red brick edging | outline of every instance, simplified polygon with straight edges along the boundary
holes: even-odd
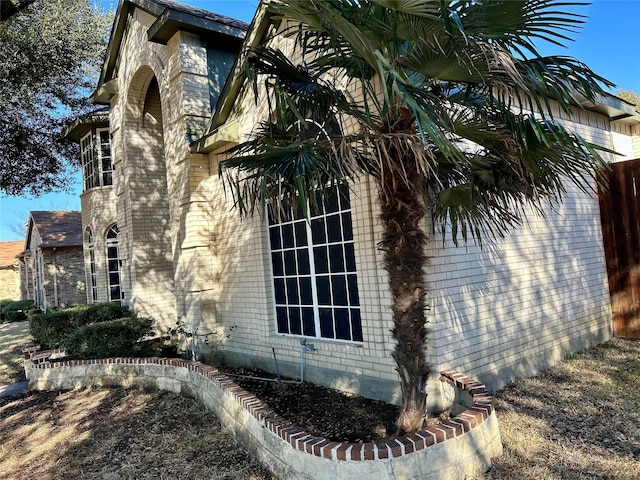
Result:
[[[483,384],[460,373],[449,370],[441,372],[440,380],[470,394],[472,399],[472,405],[463,412],[436,426],[431,426],[410,435],[403,436],[387,443],[359,443],[333,442],[324,438],[311,435],[299,427],[288,422],[273,413],[268,405],[251,393],[241,388],[228,377],[215,368],[201,363],[179,359],[157,358],[117,358],[86,360],[64,360],[56,362],[48,361],[53,352],[34,349],[24,349],[25,356],[31,359],[33,369],[43,369],[91,365],[115,364],[132,365],[160,365],[186,368],[201,375],[209,380],[227,395],[232,398],[270,431],[298,450],[317,457],[345,461],[387,460],[400,457],[465,434],[488,419],[493,411],[493,398]]]

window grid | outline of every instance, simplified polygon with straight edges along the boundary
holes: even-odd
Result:
[[[101,175],[100,174],[101,181],[101,185],[105,186],[113,184],[113,165],[111,151],[111,136],[108,128],[96,129],[96,135],[99,141],[98,150],[98,154],[100,161],[99,163]]]
[[[114,225],[109,230],[106,237],[107,261],[107,268],[109,297],[110,301],[120,303],[123,298],[123,293],[121,287],[120,259],[119,254],[119,229]]]
[[[92,132],[81,138],[81,158],[83,171],[85,191],[95,186],[94,153]]]
[[[300,208],[287,218],[281,218],[279,222],[270,215],[269,220],[269,230],[277,327],[277,333],[354,342],[363,342],[362,333],[350,205],[348,188],[342,185],[329,191],[323,200],[316,206],[309,205],[310,214],[308,221]]]
[[[113,181],[113,166],[111,150],[111,138],[108,127],[95,130],[95,142],[93,132],[89,133],[82,138],[80,142],[81,150],[81,158],[85,190],[100,186],[112,185]]]
[[[87,230],[88,244],[88,249],[90,261],[89,261],[91,292],[91,297],[92,303],[96,303],[98,299],[97,274],[96,270],[95,249],[95,244],[92,230],[90,228]]]

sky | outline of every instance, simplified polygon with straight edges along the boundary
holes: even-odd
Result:
[[[577,12],[586,16],[586,23],[578,33],[571,35],[574,41],[567,43],[567,48],[540,45],[541,53],[546,55],[557,54],[572,56],[587,64],[592,70],[616,84],[617,88],[613,89],[612,94],[618,89],[633,90],[640,93],[640,54],[637,49],[638,39],[636,31],[640,22],[640,0],[596,0],[590,5],[577,8]],[[80,210],[81,181],[79,173],[70,193],[50,193],[39,198],[23,197],[5,197],[0,195],[0,241],[25,240],[15,227],[28,220],[28,212],[39,210]],[[259,0],[181,0],[185,3],[250,23]],[[115,9],[118,3],[114,0],[99,0],[103,7]]]

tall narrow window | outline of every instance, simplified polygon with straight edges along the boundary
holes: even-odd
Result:
[[[111,150],[111,136],[107,127],[102,129],[97,129],[96,134],[98,141],[98,151],[101,185],[110,185],[114,182],[112,178],[113,172],[113,166]]]
[[[97,275],[96,270],[95,249],[95,245],[93,233],[90,227],[87,230],[87,244],[89,256],[89,267],[90,289],[91,298],[90,296],[91,303],[97,302],[98,298]]]
[[[269,216],[269,230],[277,327],[277,333],[358,342],[363,341],[352,227],[350,198],[348,188],[342,185],[329,190],[318,206],[310,205],[310,218],[306,219],[300,208],[279,221]]]
[[[108,230],[106,237],[107,268],[108,278],[109,300],[113,302],[121,302],[123,298],[123,294],[121,286],[121,275],[119,249],[119,232],[118,227],[115,225]]]
[[[91,132],[82,138],[80,143],[81,147],[81,157],[83,176],[85,191],[96,186],[95,179],[95,166],[94,161],[95,155],[93,143],[93,136]]]

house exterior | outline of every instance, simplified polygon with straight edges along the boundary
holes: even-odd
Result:
[[[109,105],[113,185],[89,188],[83,195],[84,250],[88,249],[88,227],[96,238],[105,238],[111,225],[116,225],[122,299],[140,313],[157,319],[160,330],[173,326],[178,319],[196,334],[196,348],[206,355],[212,344],[227,362],[275,370],[274,356],[282,373],[298,377],[303,362],[305,380],[394,402],[401,398],[392,355],[390,296],[377,245],[380,235],[374,183],[366,177],[330,196],[308,219],[241,218],[224,192],[218,169],[228,147],[245,139],[265,113],[245,87],[239,44],[258,45],[277,27],[260,7],[251,26],[167,0],[122,0],[119,4],[106,60],[94,101]],[[543,219],[531,214],[527,224],[507,238],[483,249],[473,245],[456,247],[436,233],[432,234],[428,275],[430,298],[428,359],[436,371],[447,368],[465,372],[494,388],[547,367],[567,353],[611,338],[611,315],[597,199],[573,190],[566,201]],[[558,110],[556,115],[587,139],[623,154],[614,160],[640,157],[640,121],[630,105],[612,96],[567,115]],[[107,298],[107,272],[102,272],[93,301]],[[96,255],[96,265],[109,263]]]
[[[29,217],[25,248],[21,255],[23,275],[23,298],[33,299],[36,306],[44,311],[51,308],[62,308],[86,303],[84,264],[81,227],[81,213],[76,211],[31,211]]]
[[[20,263],[18,259],[19,254],[24,250],[24,242],[20,241],[12,241],[10,242],[0,242],[0,300],[10,299],[13,300],[20,300],[21,296]]]

